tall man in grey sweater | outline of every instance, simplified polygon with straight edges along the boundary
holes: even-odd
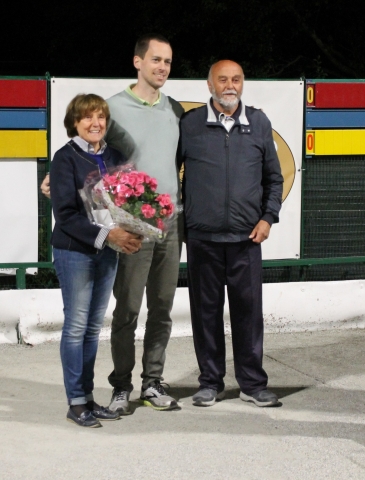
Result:
[[[129,394],[133,390],[132,373],[135,363],[135,332],[145,286],[146,290],[148,313],[144,341],[141,400],[144,404],[159,410],[166,410],[176,408],[178,403],[165,392],[161,384],[166,348],[171,332],[171,311],[178,278],[179,262],[181,249],[182,231],[180,218],[176,222],[163,243],[144,243],[140,252],[133,256],[121,255],[114,287],[114,294],[117,302],[113,317],[111,339],[111,345],[114,368],[108,379],[114,389],[109,408],[122,414],[129,414]],[[137,83],[129,87],[124,91],[108,99],[112,121],[106,137],[107,143],[125,153],[136,165],[138,169],[157,179],[159,193],[169,193],[175,202],[180,202],[179,181],[176,160],[176,153],[179,135],[179,120],[183,112],[182,105],[161,93],[159,89],[163,86],[171,70],[172,52],[169,42],[163,37],[158,35],[146,35],[138,40],[135,49],[134,64],[138,74]]]

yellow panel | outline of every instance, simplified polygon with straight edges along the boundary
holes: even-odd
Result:
[[[47,157],[47,132],[44,130],[37,131],[37,130],[32,131],[14,130],[2,130],[0,133],[0,157],[11,158],[26,158]]]
[[[332,130],[315,130],[315,152],[310,152],[318,155],[352,155],[365,154],[365,130]],[[308,139],[308,133],[312,133],[307,131],[307,137]],[[307,153],[310,154],[307,147]]]
[[[332,131],[331,134],[331,140],[332,138],[331,147],[333,152],[338,152],[343,155],[345,151],[349,151],[351,148],[351,138],[345,135],[343,135],[343,131],[339,130],[341,131]]]
[[[352,154],[360,154],[364,153],[365,148],[364,147],[365,136],[363,131],[361,130],[357,130],[353,132],[355,133],[354,134],[352,146]]]

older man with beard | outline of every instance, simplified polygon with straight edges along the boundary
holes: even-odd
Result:
[[[267,375],[262,366],[263,348],[262,280],[261,243],[268,238],[272,223],[278,222],[278,216],[281,205],[283,179],[273,140],[270,121],[262,111],[244,105],[240,100],[243,88],[244,75],[241,67],[233,61],[223,60],[211,66],[208,79],[208,86],[212,96],[207,105],[190,111],[183,116],[180,125],[180,155],[185,167],[183,192],[187,239],[188,278],[195,351],[201,373],[199,377],[200,389],[193,397],[193,404],[199,406],[209,406],[224,397],[225,355],[225,345],[223,315],[226,284],[230,309],[235,375],[241,391],[240,398],[244,401],[250,401],[261,407],[278,404],[278,397],[267,389]]]

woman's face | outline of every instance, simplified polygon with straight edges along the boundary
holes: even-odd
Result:
[[[106,117],[104,113],[100,110],[95,110],[97,111],[87,113],[79,122],[75,121],[75,127],[80,137],[92,145],[96,152],[100,147],[100,140],[104,137],[106,130]]]

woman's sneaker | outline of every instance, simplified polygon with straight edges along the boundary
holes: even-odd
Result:
[[[129,406],[129,402],[130,392],[122,389],[114,388],[110,403],[108,407],[110,411],[119,413],[119,415],[127,415],[131,414]]]
[[[154,383],[150,384],[146,387],[142,386],[140,400],[143,405],[149,406],[157,410],[170,410],[178,408],[177,401],[166,393],[160,382],[156,381]]]

